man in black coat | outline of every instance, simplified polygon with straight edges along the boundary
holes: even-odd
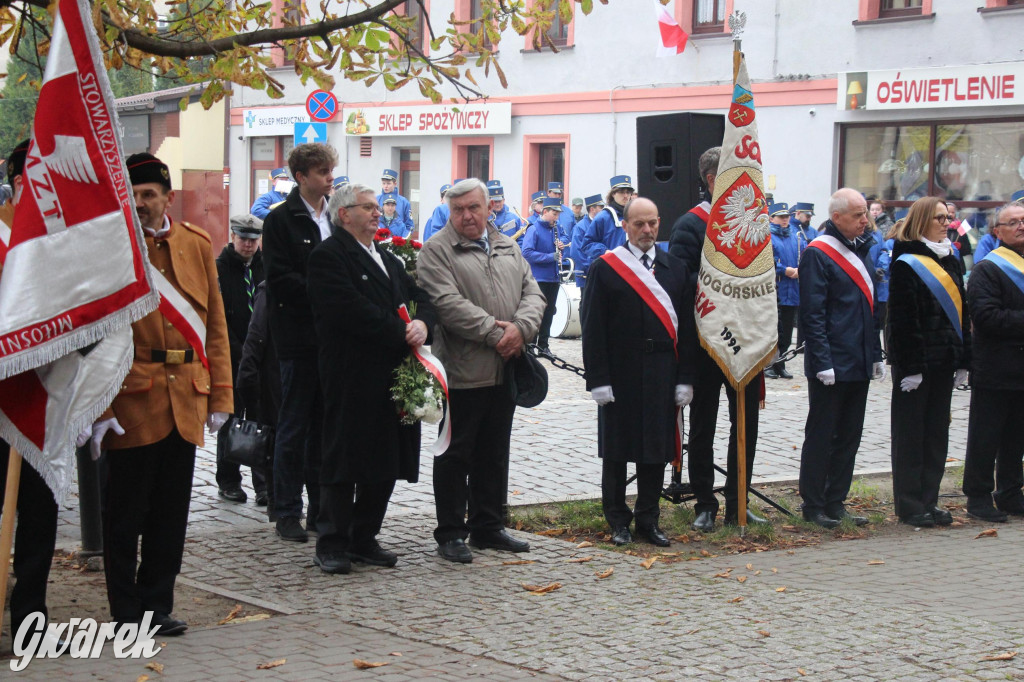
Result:
[[[844,505],[852,480],[856,453],[860,444],[870,379],[884,379],[880,339],[873,312],[877,297],[874,286],[874,270],[869,253],[874,238],[863,233],[868,224],[866,203],[862,195],[854,189],[842,188],[832,195],[829,206],[830,220],[826,221],[824,233],[813,241],[804,252],[799,266],[800,298],[799,319],[805,342],[805,373],[808,382],[809,408],[802,451],[799,486],[804,518],[822,527],[835,528],[847,517],[858,525],[867,524],[867,518],[848,514]]]
[[[220,290],[225,309],[233,377],[237,377],[243,347],[253,309],[256,288],[264,279],[263,263],[260,245],[264,222],[253,215],[242,214],[230,217],[231,242],[226,245],[216,260]],[[216,473],[220,497],[233,502],[244,503],[248,497],[241,487],[240,465],[218,459]],[[252,475],[257,505],[263,506],[267,504],[266,480],[262,471],[253,468]],[[241,417],[246,410],[236,390],[234,404],[234,415]],[[224,428],[231,428],[229,419]]]
[[[338,163],[334,148],[318,143],[308,143],[293,147],[288,159],[289,168],[297,183],[284,202],[271,211],[264,223],[263,251],[266,274],[270,330],[279,357],[282,385],[282,399],[276,434],[273,477],[277,534],[287,541],[308,542],[308,531],[315,532],[319,503],[318,474],[321,456],[321,432],[323,409],[316,355],[316,338],[307,290],[307,261],[312,250],[332,233],[326,198],[333,188],[333,169]],[[303,481],[309,496],[306,530],[301,525]]]
[[[677,456],[677,410],[692,399],[696,335],[687,265],[655,246],[660,221],[655,204],[646,198],[635,198],[625,205],[623,219],[628,244],[613,249],[590,266],[583,319],[583,350],[587,387],[598,406],[598,446],[602,464],[602,506],[612,532],[612,543],[619,545],[631,542],[630,523],[635,518],[637,535],[659,546],[669,546],[669,538],[658,528],[660,495],[665,465]],[[627,461],[636,463],[638,494],[634,511],[629,510],[625,498]]]
[[[726,523],[734,524],[738,521],[737,462],[737,416],[736,393],[715,360],[701,346],[696,351],[696,375],[693,400],[689,406],[688,476],[696,501],[693,528],[701,532],[712,532],[719,505],[715,492],[714,444],[721,390],[724,385],[729,405],[730,436],[727,448],[727,474],[724,495],[726,503]],[[674,225],[670,237],[670,253],[684,262],[689,270],[691,294],[695,295],[696,283],[711,204],[705,200],[679,218]],[[747,491],[750,487],[757,441],[760,393],[753,381],[744,393],[746,422],[745,428]],[[703,153],[698,162],[701,179],[708,196],[714,186],[721,152],[721,147],[713,147]],[[766,519],[757,515],[747,507],[747,522],[767,523]]]
[[[326,573],[349,573],[351,561],[392,568],[398,556],[380,547],[377,538],[396,479],[418,481],[420,424],[403,425],[391,396],[395,370],[414,348],[429,342],[436,315],[427,295],[406,272],[403,262],[374,243],[380,212],[374,191],[367,186],[352,182],[333,193],[328,208],[339,229],[314,250],[309,259],[308,287],[319,346],[319,369],[325,403],[324,454],[320,475],[321,497],[316,563]],[[406,305],[414,319],[408,324],[398,315],[400,306]]]
[[[969,514],[987,521],[1005,522],[1008,514],[1024,516],[1022,460],[1024,456],[1024,435],[1020,429],[1018,409],[1024,399],[1024,270],[1024,222],[1024,207],[1010,203],[998,211],[992,231],[1002,244],[974,266],[967,289],[967,300],[973,327],[971,398],[963,487]],[[995,480],[993,507],[993,471]]]

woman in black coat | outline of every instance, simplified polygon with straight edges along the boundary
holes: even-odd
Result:
[[[965,381],[970,363],[970,325],[959,258],[945,234],[949,221],[945,203],[936,197],[926,197],[914,202],[896,235],[892,256],[887,329],[893,384],[891,415],[893,482],[895,510],[902,522],[917,526],[949,525],[953,519],[949,512],[937,506],[938,493],[947,457],[951,396],[954,385]]]

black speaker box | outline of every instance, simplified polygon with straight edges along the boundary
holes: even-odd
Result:
[[[707,149],[721,144],[724,133],[725,115],[689,112],[637,117],[637,190],[639,194],[654,201],[658,208],[661,219],[658,241],[667,241],[676,219],[701,201],[698,162],[700,155]]]

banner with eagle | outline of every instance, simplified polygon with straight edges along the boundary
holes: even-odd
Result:
[[[777,344],[777,311],[774,264],[769,217],[763,190],[763,176],[754,102],[745,61],[741,54],[722,144],[721,156],[713,191],[713,201],[702,251],[696,296],[696,323],[702,345],[716,361],[734,388],[744,387],[773,357]]]

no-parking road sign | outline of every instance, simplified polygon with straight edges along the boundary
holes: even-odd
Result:
[[[314,121],[321,122],[329,121],[334,115],[338,108],[337,98],[330,92],[322,90],[316,90],[308,96],[306,103],[306,108],[309,115]]]

